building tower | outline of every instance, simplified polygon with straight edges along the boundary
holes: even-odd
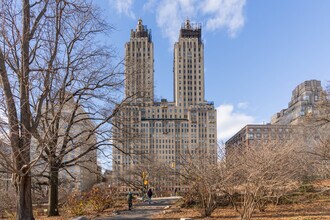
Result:
[[[143,25],[142,20],[139,18],[137,26],[135,30],[131,29],[130,41],[126,43],[125,48],[125,74],[126,78],[125,83],[125,93],[126,97],[133,97],[137,101],[149,102],[153,102],[154,98],[154,59],[153,42],[152,44],[151,29],[147,30],[147,26]]]
[[[187,20],[182,26],[180,30],[179,40],[175,43],[174,50],[174,98],[176,105],[182,108],[187,108],[191,105],[195,105],[200,103],[204,103],[204,46],[201,39],[201,24],[191,24],[189,20]]]

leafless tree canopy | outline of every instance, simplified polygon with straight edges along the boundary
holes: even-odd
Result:
[[[111,120],[122,104],[119,90],[122,85],[122,76],[120,72],[120,64],[116,66],[112,65],[112,49],[97,41],[99,34],[108,34],[111,28],[102,18],[98,10],[89,1],[79,0],[70,1],[62,0],[31,1],[27,0],[20,2],[10,0],[1,2],[0,6],[1,28],[0,42],[2,46],[0,53],[1,85],[1,141],[8,144],[13,159],[9,159],[1,150],[1,163],[5,163],[5,167],[13,174],[13,180],[18,192],[18,219],[33,219],[31,197],[31,174],[31,170],[36,165],[43,168],[38,169],[38,175],[49,177],[49,184],[56,183],[59,170],[69,166],[77,165],[78,161],[88,160],[90,152],[104,146],[111,144]],[[65,156],[79,148],[84,149],[69,159]]]

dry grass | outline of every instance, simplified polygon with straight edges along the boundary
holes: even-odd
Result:
[[[100,213],[99,213],[94,212],[83,215],[90,219],[93,219],[97,217],[107,217],[112,216],[114,211],[123,210],[127,208],[127,205],[125,200],[121,200],[117,202],[116,203],[113,207],[107,209]],[[47,216],[40,213],[38,214],[40,215],[35,216],[36,220],[66,220],[76,216],[71,215],[67,213],[63,212],[60,211],[61,216],[55,217],[47,217]]]
[[[254,215],[253,214],[253,219],[264,220],[330,220],[330,201],[329,192],[323,195],[317,194],[306,194],[303,200],[300,200],[295,203],[291,204],[275,205],[268,205],[265,212],[256,211]],[[189,218],[199,219],[203,219],[198,211],[194,209],[180,209],[176,207],[173,207],[174,210],[178,210],[180,211],[165,214],[161,213],[153,216],[153,219],[179,219],[184,217]],[[218,219],[235,220],[239,219],[239,214],[231,207],[227,207],[223,208],[219,208],[214,211],[212,215],[209,219]],[[330,180],[323,180],[323,181],[314,182],[313,186],[319,190],[326,189],[330,189]]]
[[[315,194],[306,194],[304,199],[299,198],[294,204],[272,205],[267,206],[265,213],[256,211],[252,219],[265,220],[330,220],[330,199],[329,192],[322,195],[317,193]],[[180,209],[177,207],[173,206],[173,210],[177,211],[175,212],[163,214],[163,213],[152,216],[152,219],[178,219],[184,217],[198,219],[202,219],[200,213],[195,209]],[[235,220],[239,219],[238,213],[231,207],[227,207],[223,208],[217,208],[209,219],[218,219]],[[101,213],[90,213],[84,216],[94,219],[97,217],[107,217],[112,216],[114,211],[123,210],[127,208],[126,200],[123,198],[115,203],[113,207],[108,209]],[[61,216],[57,217],[46,217],[42,209],[39,209],[35,211],[35,216],[37,220],[64,220],[72,218],[74,216],[68,214],[63,211],[60,212]],[[325,180],[313,183],[313,186],[319,190],[330,188],[330,180]]]
[[[278,206],[272,205],[268,206],[265,212],[256,212],[253,217],[253,219],[264,220],[330,220],[330,198],[326,201],[316,201],[311,203],[301,204],[279,205]],[[153,216],[153,219],[177,219],[185,217],[188,218],[202,219],[200,214],[197,210],[189,209],[181,209],[180,212],[164,214],[158,214]],[[238,213],[231,207],[222,208],[216,209],[212,215],[209,219],[216,219],[237,220],[239,217]]]

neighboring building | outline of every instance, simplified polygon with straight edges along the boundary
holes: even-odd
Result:
[[[232,147],[251,146],[260,144],[271,143],[277,143],[290,140],[292,137],[294,130],[296,126],[288,125],[278,125],[267,124],[263,125],[247,125],[244,127],[227,141],[226,141],[225,145],[227,154]]]
[[[80,158],[70,163],[70,166],[60,168],[59,177],[59,181],[60,187],[64,190],[70,191],[74,190],[81,191],[87,191],[93,187],[98,181],[98,177],[100,174],[97,164],[97,151],[95,148],[97,143],[96,134],[90,134],[90,131],[94,130],[95,125],[89,118],[82,106],[77,108],[74,118],[75,123],[72,126],[69,131],[70,140],[64,150],[64,154],[63,163],[67,162],[75,158],[80,157]],[[58,139],[56,149],[56,157],[60,157],[62,146],[64,139],[69,120],[72,114],[73,109],[76,104],[73,100],[69,100],[61,110],[61,117],[58,130]],[[40,159],[38,163],[32,168],[32,174],[39,174],[44,171],[47,176],[49,170],[48,164]],[[31,145],[31,155],[34,156],[40,154],[39,144],[36,139],[32,138]],[[33,179],[36,183],[40,182],[44,184],[48,182],[49,179],[37,177]],[[50,140],[45,139],[45,142]],[[45,150],[42,147],[41,150]],[[41,129],[40,133],[42,133]]]
[[[77,111],[75,120],[80,122],[74,124],[70,131],[70,136],[77,137],[69,143],[69,147],[68,153],[64,156],[64,161],[68,161],[73,158],[79,157],[80,155],[84,155],[75,162],[76,165],[65,168],[67,170],[63,170],[59,173],[61,178],[64,183],[68,183],[73,188],[79,191],[86,191],[92,188],[92,186],[98,182],[98,177],[100,172],[97,163],[97,151],[95,147],[97,143],[97,139],[95,134],[90,135],[90,131],[94,130],[95,125],[87,116],[85,110],[80,106]],[[70,115],[73,109],[69,101],[67,105],[63,110],[63,121],[60,126],[64,133],[66,126],[66,119],[69,118],[66,114]],[[90,152],[85,154],[86,150]],[[92,148],[94,150],[89,150]]]
[[[303,129],[298,129],[304,122],[305,116],[316,116],[320,113],[317,104],[324,99],[323,89],[319,80],[309,80],[298,85],[292,92],[292,97],[287,109],[284,109],[274,115],[271,120],[271,124],[261,125],[247,125],[243,128],[226,142],[226,151],[230,150],[232,147],[244,145],[245,146],[249,146],[262,143],[272,143],[290,140],[292,140],[294,133],[302,132]]]
[[[320,81],[316,80],[309,80],[300,84],[293,90],[291,100],[288,105],[288,108],[282,110],[274,115],[271,119],[271,124],[299,124],[304,118],[304,116],[317,114],[316,103],[321,100],[323,91]]]
[[[113,158],[113,165],[115,180],[128,175],[129,171],[141,165],[152,166],[152,163],[164,165],[180,171],[185,160],[189,155],[195,158],[206,158],[215,164],[217,160],[217,141],[216,110],[213,103],[204,100],[204,47],[201,38],[201,25],[190,23],[189,19],[182,25],[178,42],[174,45],[174,102],[170,102],[163,98],[160,102],[154,102],[153,79],[153,45],[151,39],[151,33],[143,24],[140,18],[136,30],[132,30],[130,41],[126,45],[126,83],[125,90],[126,98],[137,93],[137,98],[129,103],[120,111],[115,119]],[[180,187],[179,181],[161,182],[168,177],[160,176],[158,180],[151,180],[153,174],[149,174],[149,185],[154,187],[167,185],[166,190],[173,190]],[[142,80],[148,80],[142,84]],[[134,78],[139,80],[130,80]]]
[[[77,190],[80,191],[86,191],[92,188],[92,186],[98,182],[98,179],[101,175],[100,167],[97,166],[97,153],[96,149],[90,151],[75,162],[75,165],[60,170],[59,175],[59,182],[63,185],[59,186],[63,188],[67,191]],[[67,154],[65,156],[63,160],[67,161],[80,155],[86,152],[91,146],[95,146],[97,140],[96,139],[96,134],[90,135],[89,131],[94,129],[95,124],[88,118],[83,119],[83,117],[88,117],[83,108],[79,107],[77,111],[77,121],[83,120],[73,125],[70,134],[73,137],[80,133],[82,133],[79,137],[70,141],[66,149]],[[6,138],[2,138],[0,141],[0,190],[5,189],[5,191],[13,188],[11,180],[12,173],[9,169],[8,163],[12,162],[11,148],[7,143],[10,141]],[[47,174],[48,168],[46,163],[40,159],[38,163],[36,163],[32,169],[32,184],[41,187],[45,192],[48,179],[43,177],[39,177],[36,175],[46,171],[46,176]],[[69,101],[67,105],[63,108],[62,115],[63,120],[60,121],[59,128],[60,132],[59,136],[63,137],[67,126],[66,120],[72,111],[72,107]],[[36,139],[32,138],[31,143],[31,158],[35,158],[40,152]],[[62,145],[63,138],[59,138],[58,144]],[[57,155],[60,154],[58,146],[57,151]],[[91,137],[86,142],[87,136]]]

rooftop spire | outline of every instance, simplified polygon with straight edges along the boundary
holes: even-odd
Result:
[[[136,29],[138,31],[142,31],[144,29],[142,20],[143,19],[139,18],[138,23]]]
[[[187,18],[185,23],[185,27],[186,29],[190,29],[191,27],[189,18]]]

